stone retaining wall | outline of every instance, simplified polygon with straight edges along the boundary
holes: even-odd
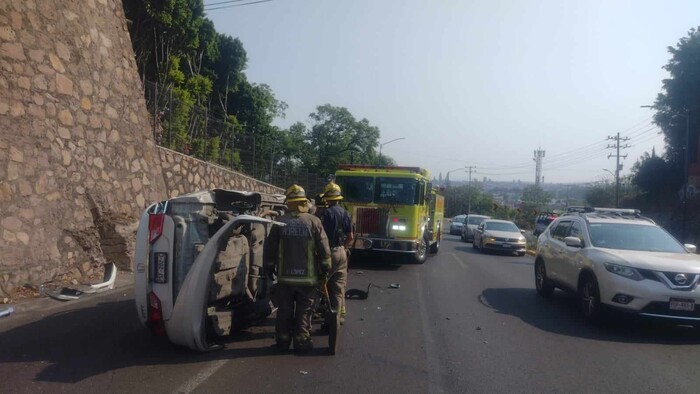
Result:
[[[279,190],[247,177],[155,146],[149,117],[120,0],[0,0],[0,295],[11,294],[14,288],[30,283],[35,285],[56,277],[83,278],[95,274],[105,262],[115,262],[122,269],[129,269],[136,221],[147,204],[178,194],[191,192],[215,186],[264,191]]]

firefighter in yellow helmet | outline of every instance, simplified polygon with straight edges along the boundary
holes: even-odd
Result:
[[[296,184],[286,189],[286,202],[288,209],[286,214],[276,220],[286,225],[273,227],[265,243],[264,260],[267,271],[276,273],[278,283],[276,296],[278,303],[275,331],[277,348],[286,352],[292,342],[296,351],[303,352],[311,351],[313,347],[310,334],[312,314],[316,295],[316,289],[320,283],[319,276],[327,275],[331,267],[330,251],[327,237],[320,220],[315,216],[308,213],[308,202],[304,189]],[[315,262],[316,254],[320,259],[320,267]]]
[[[340,322],[344,325],[345,313],[345,289],[347,284],[349,248],[352,244],[354,237],[350,215],[339,203],[343,198],[340,186],[333,182],[329,182],[325,187],[322,195],[324,201],[327,205],[322,214],[321,219],[325,231],[329,239],[329,244],[331,249],[332,265],[328,283],[329,298],[333,309],[339,311]]]

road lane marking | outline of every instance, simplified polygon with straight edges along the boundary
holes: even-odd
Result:
[[[175,392],[180,393],[188,394],[192,392],[199,386],[215,373],[229,361],[227,360],[219,360],[214,362],[205,369],[201,371],[194,376],[179,387]]]
[[[426,356],[426,364],[428,375],[428,393],[435,393],[444,392],[442,379],[440,359],[435,348],[434,337],[430,329],[431,323],[428,318],[426,304],[425,306],[423,287],[417,269],[414,273],[417,285],[417,293],[419,306],[419,310],[422,320],[422,324]]]
[[[449,253],[464,269],[468,268],[467,264],[460,259],[457,255],[453,253]]]

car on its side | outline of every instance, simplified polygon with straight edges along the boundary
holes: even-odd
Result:
[[[464,242],[472,242],[474,239],[474,232],[478,226],[482,222],[487,219],[490,219],[490,216],[480,215],[475,215],[469,214],[464,221],[461,233],[461,240]]]
[[[538,295],[549,297],[557,288],[576,294],[582,314],[590,320],[598,320],[604,310],[621,311],[644,316],[700,324],[700,293],[696,290],[700,277],[700,256],[695,254],[696,246],[688,244],[684,245],[650,219],[643,217],[638,210],[588,208],[581,212],[573,212],[557,218],[539,238],[535,264],[535,284]]]
[[[483,252],[492,251],[500,251],[514,253],[522,257],[526,252],[526,240],[523,234],[523,230],[520,230],[512,221],[489,219],[483,221],[476,229],[474,235],[473,247]]]
[[[221,348],[220,341],[233,330],[247,326],[268,316],[272,311],[270,295],[273,282],[263,271],[263,245],[271,227],[283,224],[270,220],[284,212],[284,195],[215,189],[176,197],[152,205],[143,212],[137,231],[134,258],[134,288],[136,309],[141,322],[157,336],[165,336],[172,342],[201,352]]]
[[[461,214],[463,215],[457,215],[451,219],[449,231],[450,235],[457,235],[461,234],[461,232],[466,216],[466,215]]]

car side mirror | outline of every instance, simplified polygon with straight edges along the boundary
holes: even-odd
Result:
[[[690,244],[684,244],[685,249],[690,253],[695,253],[697,252],[697,248],[696,245]]]
[[[525,230],[524,229],[520,229],[520,233],[523,234],[525,234]]]
[[[575,247],[579,248],[583,247],[583,243],[580,238],[574,237],[564,237],[564,242],[567,246],[571,247]]]

